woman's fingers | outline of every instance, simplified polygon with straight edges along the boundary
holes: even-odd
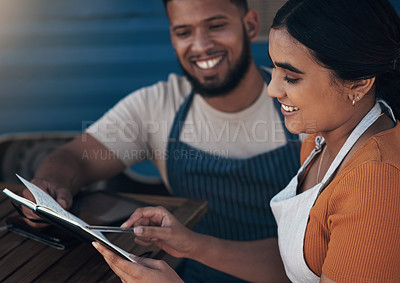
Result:
[[[166,227],[146,226],[141,226],[139,227],[135,227],[134,230],[135,235],[139,237],[147,240],[150,241],[157,239],[165,241],[169,241],[171,233],[171,229],[170,227]]]
[[[138,244],[139,245],[147,247],[153,245],[153,242],[150,240],[142,239],[139,237],[135,237],[134,242]]]
[[[148,221],[147,224],[148,226],[151,222],[154,225],[161,225],[163,221],[165,216],[169,216],[170,214],[165,208],[161,207],[143,207],[145,208],[140,208],[136,209],[134,213],[130,216],[130,218],[121,225],[121,227],[126,228],[134,226],[139,221]],[[143,219],[147,219],[148,220],[143,220]]]
[[[137,264],[123,259],[112,252],[102,245],[96,242],[91,243],[102,255],[110,267],[123,281],[128,282],[127,277],[133,279],[135,273],[140,273],[140,269],[144,267],[142,266]]]
[[[124,282],[134,282],[138,283],[145,282],[182,282],[182,281],[172,268],[167,264],[164,261],[151,259],[146,258],[134,257],[137,263],[130,262],[118,256],[103,246],[98,243],[92,242],[93,246],[101,253],[110,267],[120,278]]]

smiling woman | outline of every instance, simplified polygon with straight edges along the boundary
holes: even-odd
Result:
[[[277,98],[281,103],[286,125],[291,132],[320,132],[321,137],[309,136],[304,143],[302,150],[302,159],[304,163],[295,179],[280,193],[272,199],[271,206],[278,223],[278,232],[280,252],[289,278],[293,281],[317,282],[320,277],[342,282],[395,282],[400,279],[399,266],[400,258],[393,259],[396,242],[400,234],[399,223],[399,209],[396,203],[400,196],[400,159],[398,155],[400,136],[398,121],[400,114],[400,69],[396,62],[400,59],[400,19],[388,1],[365,0],[361,1],[337,0],[314,1],[290,0],[278,12],[274,20],[270,34],[269,52],[274,65],[273,77],[268,89],[269,95]]]
[[[351,99],[355,90],[347,87],[332,80],[333,77],[331,72],[316,61],[308,49],[289,34],[286,29],[272,29],[270,33],[269,53],[275,67],[272,75],[272,79],[268,87],[268,92],[270,96],[277,97],[282,106],[282,112],[285,116],[285,125],[291,132],[298,133],[313,133],[333,130],[348,121],[348,128],[352,129],[363,114],[361,111],[355,112],[351,105],[346,97],[346,90]],[[362,102],[368,104],[365,106],[371,108],[374,103],[374,95],[368,95]],[[369,80],[359,87],[371,88],[373,81]],[[343,113],[338,113],[337,109],[347,109],[350,110]],[[356,119],[353,116],[358,113],[361,116]],[[332,119],[332,117],[339,117],[343,119]]]
[[[136,226],[137,241],[145,245],[153,243],[175,256],[191,258],[209,266],[252,282],[345,282],[400,282],[400,205],[400,124],[400,18],[388,0],[289,0],[277,13],[270,32],[269,52],[274,67],[268,89],[269,96],[278,98],[287,129],[294,133],[311,133],[302,144],[301,160],[303,164],[286,188],[273,197],[270,204],[278,225],[278,240],[271,238],[253,241],[230,241],[189,231],[164,209],[149,207],[135,211],[123,227]],[[127,271],[142,275],[137,267],[118,259],[110,262],[118,274],[127,280]],[[171,276],[171,270],[153,261],[147,270],[152,276]],[[237,54],[238,46],[226,45],[231,54]],[[113,259],[108,252],[100,249],[107,260]],[[169,277],[171,282],[177,278]]]

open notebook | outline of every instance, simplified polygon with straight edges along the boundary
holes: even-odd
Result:
[[[38,187],[18,175],[17,176],[22,182],[31,192],[35,199],[36,203],[29,200],[14,193],[6,188],[2,192],[14,201],[23,205],[32,210],[33,212],[47,221],[55,225],[67,230],[80,238],[91,242],[94,241],[98,241],[120,256],[132,262],[136,262],[130,257],[128,252],[111,243],[102,233],[86,228],[90,225],[64,209],[49,195]]]

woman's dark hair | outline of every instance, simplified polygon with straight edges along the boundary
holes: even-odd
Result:
[[[323,66],[331,70],[339,79],[351,81],[374,77],[376,78],[376,97],[386,100],[394,111],[396,118],[400,119],[400,18],[392,5],[386,0],[289,0],[276,14],[271,28],[276,29],[285,28],[292,37],[311,50],[311,54]]]

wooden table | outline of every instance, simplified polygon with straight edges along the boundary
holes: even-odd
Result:
[[[65,250],[59,250],[35,241],[5,230],[0,231],[0,282],[96,282],[120,282],[119,278],[115,275],[98,252],[89,243],[81,242]],[[192,227],[207,211],[207,201],[190,200],[172,197],[149,195],[128,194],[133,198],[150,204],[166,206],[178,219],[188,227]],[[117,233],[107,234],[108,240],[127,251],[139,255],[145,254],[153,258],[160,258],[168,261],[168,256],[162,251],[154,247],[146,248],[136,245],[131,234]],[[8,198],[0,193],[0,227],[4,227],[6,218],[18,215]],[[12,185],[0,184],[0,190],[6,187],[13,191],[20,191],[23,187],[19,185]]]

